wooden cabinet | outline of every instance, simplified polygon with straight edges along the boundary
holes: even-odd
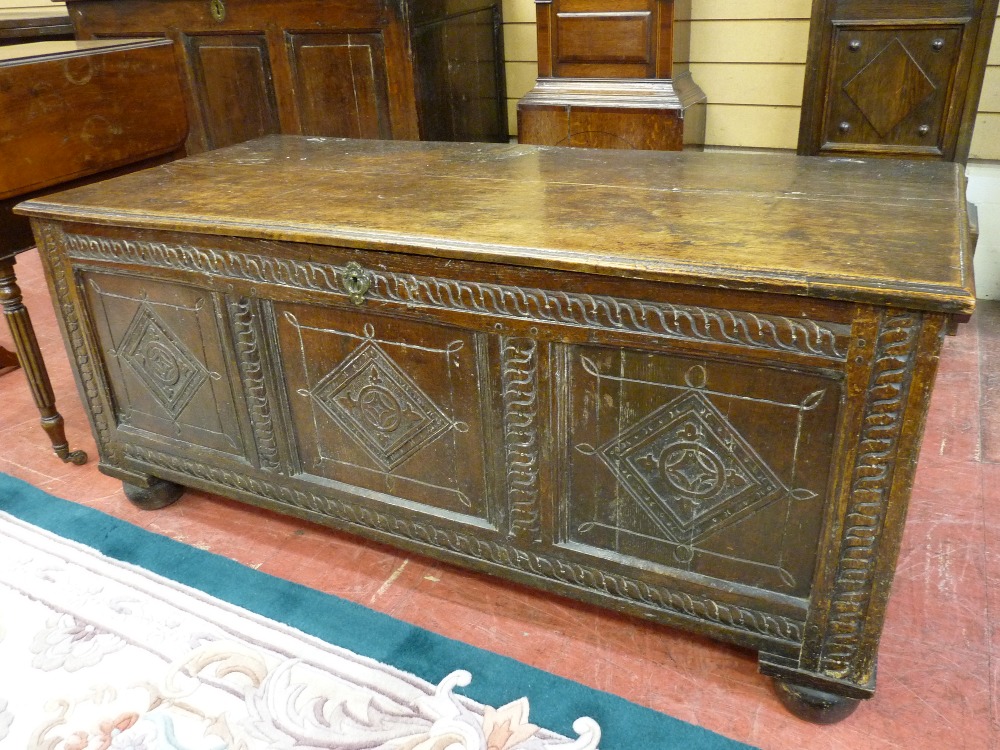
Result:
[[[962,176],[955,164],[836,160],[770,154],[598,151],[518,145],[414,143],[273,136],[22,205],[31,214],[105,472],[125,481],[127,494],[143,506],[162,505],[190,486],[279,510],[447,561],[755,649],[763,671],[781,680],[793,705],[829,716],[874,693],[877,647],[945,326],[974,307]]]
[[[605,148],[680,150],[685,142],[699,144],[704,142],[704,95],[693,81],[679,51],[689,48],[684,38],[674,22],[675,1],[669,0],[536,0],[539,77],[534,88],[518,103],[518,141],[541,145],[563,145]]]
[[[998,4],[996,0],[938,0],[934,2],[843,0],[815,0],[799,142],[800,154],[856,153],[966,160]]]
[[[68,7],[79,37],[168,36],[176,41],[179,66],[183,73],[191,128],[187,149],[193,153],[275,133],[363,138],[507,141],[507,131],[499,1],[491,0],[444,0],[415,4],[404,0],[71,0]]]

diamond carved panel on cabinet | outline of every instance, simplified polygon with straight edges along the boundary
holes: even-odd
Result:
[[[375,493],[391,504],[404,495],[414,507],[431,514],[452,513],[481,525],[499,520],[485,481],[488,463],[500,450],[483,450],[491,441],[489,424],[499,421],[496,391],[487,387],[489,379],[480,372],[485,345],[478,336],[448,327],[345,312],[334,326],[322,306],[276,304],[274,314],[284,372],[282,380],[295,428],[293,474],[328,483],[352,483]],[[467,468],[456,475],[457,464]]]
[[[895,0],[887,2],[815,0],[814,5],[799,140],[800,154],[855,153],[895,156],[917,156],[963,161],[967,156],[998,4],[997,0],[944,0],[920,4]]]
[[[885,137],[906,118],[937,89],[898,38],[894,37],[888,45],[875,55],[867,65],[844,85],[845,92],[881,137]],[[894,97],[886,98],[880,96],[881,81],[896,81],[900,84]]]
[[[217,302],[212,294],[189,286],[148,279],[137,282],[132,276],[88,271],[81,280],[82,288],[93,307],[96,337],[109,353],[106,363],[108,384],[113,395],[115,430],[141,446],[180,441],[231,456],[244,453],[248,443],[245,422],[238,416],[244,407],[242,397],[232,389],[230,369],[235,358],[229,355]]]
[[[389,356],[377,343],[369,339],[319,382],[312,393],[318,404],[386,469],[391,470],[412,456],[451,426],[447,417],[437,406]]]
[[[162,408],[175,418],[181,413],[207,378],[207,371],[178,337],[156,315],[148,305],[143,304],[138,309],[119,349],[119,358],[132,369]]]

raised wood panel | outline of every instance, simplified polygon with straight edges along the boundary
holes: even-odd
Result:
[[[197,85],[192,93],[197,100],[208,148],[218,148],[280,131],[266,39],[261,35],[250,34],[230,35],[205,35],[191,35],[187,39],[190,62]]]
[[[651,7],[651,0],[555,0],[558,4],[558,13],[587,13],[608,14],[619,12],[649,11]]]
[[[828,110],[824,115],[826,144],[891,144],[909,149],[929,149],[941,155],[947,146],[943,141],[946,110],[955,77],[961,45],[962,29],[959,25],[919,27],[905,29],[850,25],[836,29],[832,42],[834,56],[831,76],[840,85],[829,92]]]
[[[814,10],[798,148],[803,154],[838,153],[935,158],[961,162],[967,160],[997,8],[997,0],[944,0],[918,3],[907,0],[817,0]]]
[[[608,77],[616,77],[617,65],[632,64],[627,70],[632,71],[637,63],[644,68],[651,63],[650,27],[651,17],[649,11],[634,14],[616,13],[595,17],[595,14],[579,15],[559,13],[555,63],[557,75],[574,75],[570,73],[561,73],[573,63],[585,63],[608,66]]]
[[[297,93],[296,100],[303,132],[312,135],[358,138],[392,138],[383,38],[379,33],[294,33],[288,35],[288,46]]]
[[[207,0],[74,0],[68,5],[76,33],[82,38],[109,37],[155,33],[179,39],[186,37],[216,37],[215,47],[245,35],[264,40],[255,85],[244,84],[245,94],[235,85],[218,84],[210,94],[202,90],[202,81],[213,75],[200,59],[181,58],[192,123],[189,152],[203,151],[261,132],[273,132],[273,122],[285,133],[348,134],[411,139],[426,137],[420,130],[421,114],[437,108],[417,100],[419,87],[428,92],[443,89],[453,98],[445,103],[449,113],[482,101],[490,109],[491,132],[455,130],[455,139],[507,141],[506,121],[499,24],[489,24],[489,38],[473,36],[485,49],[477,59],[494,67],[489,73],[469,75],[470,58],[439,61],[415,54],[417,30],[437,24],[464,26],[456,37],[469,33],[461,18],[471,11],[497,12],[497,0],[440,0],[436,2],[354,0],[226,0],[224,18],[214,19]],[[256,62],[250,49],[230,50],[229,55],[241,60],[220,60],[227,67],[249,77]],[[427,86],[428,69],[452,76]],[[208,99],[227,108],[209,116],[204,111]],[[463,43],[434,51],[465,53]],[[226,122],[243,119],[248,122],[233,132]],[[457,128],[470,118],[451,118]],[[474,90],[459,88],[463,84],[483,86]],[[357,90],[347,91],[347,84],[357,83]]]
[[[325,306],[279,304],[275,309],[280,356],[284,365],[284,397],[289,404],[295,431],[297,474],[317,482],[358,485],[389,505],[401,501],[421,512],[448,516],[486,527],[498,520],[493,494],[485,480],[490,455],[483,448],[502,442],[484,431],[487,425],[503,421],[492,389],[480,387],[491,378],[482,368],[491,342],[471,331],[351,311],[333,318]]]
[[[873,20],[884,19],[889,14],[892,18],[923,20],[934,18],[971,18],[975,12],[976,0],[892,0],[887,3],[874,3],[869,0],[837,0],[833,13],[839,18],[852,18],[862,20]]]
[[[633,352],[605,347],[573,346],[567,351],[569,410],[575,418],[568,428],[563,460],[569,467],[563,503],[567,541],[599,559],[630,558],[654,571],[668,569],[715,577],[734,565],[757,587],[789,596],[808,597],[821,529],[820,518],[810,514],[811,503],[792,501],[794,494],[821,503],[828,486],[842,387],[834,378],[700,359]],[[795,529],[794,534],[769,535],[768,529]],[[783,495],[782,501],[767,503],[769,492]],[[726,501],[739,494],[741,502],[727,506]],[[756,424],[750,415],[767,416]]]
[[[148,278],[138,281],[130,274],[82,273],[81,284],[94,314],[94,326],[100,346],[110,354],[105,360],[115,405],[116,428],[138,439],[179,441],[233,457],[242,457],[246,451],[241,414],[244,408],[240,394],[233,390],[230,349],[220,332],[218,300],[212,293],[192,287],[162,282]]]

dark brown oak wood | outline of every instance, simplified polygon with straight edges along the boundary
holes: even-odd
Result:
[[[500,5],[496,0],[441,0],[417,3],[368,0],[222,0],[214,5],[208,0],[73,0],[68,6],[79,39],[131,36],[162,36],[174,40],[178,64],[184,79],[186,105],[191,126],[187,147],[189,154],[273,133],[372,138],[508,141]]]
[[[21,204],[31,216],[101,456],[101,470],[122,480],[146,507],[173,499],[171,483],[219,493],[602,606],[692,630],[759,651],[761,670],[780,681],[782,699],[811,720],[834,721],[873,693],[878,643],[940,346],[947,325],[975,307],[963,176],[955,164],[824,159],[785,155],[611,151],[483,144],[414,143],[273,136]]]
[[[944,0],[937,2],[850,0],[814,0],[798,148],[800,154],[860,154],[930,158],[964,162],[968,156],[998,5],[997,0]]]
[[[536,18],[539,76],[533,89],[518,103],[518,139],[520,143],[622,149],[680,150],[685,143],[703,144],[705,95],[691,78],[687,61],[677,61],[676,49],[689,47],[678,39],[674,21],[675,5],[689,5],[673,0],[536,0]]]
[[[53,186],[70,184],[138,164],[147,164],[179,154],[186,132],[180,87],[169,40],[122,40],[107,42],[47,41],[0,47],[0,299],[24,371],[56,454],[65,461],[81,464],[88,458],[83,451],[69,451],[61,416],[56,409],[53,391],[15,275],[15,256],[34,245],[27,219],[12,213],[13,204]]]

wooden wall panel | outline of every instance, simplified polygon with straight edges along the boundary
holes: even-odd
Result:
[[[676,3],[676,25],[690,24],[690,50],[678,49],[678,59],[690,61],[691,74],[708,96],[706,144],[711,145],[795,149],[806,58],[811,0],[692,0]],[[537,74],[534,0],[505,0],[503,5],[507,72],[507,88],[511,133],[516,133],[516,102],[533,87]],[[995,33],[971,153],[972,158],[1000,160],[1000,34]]]
[[[812,0],[694,0],[677,4],[677,23],[691,23],[692,47],[690,55],[692,73],[708,97],[708,145],[788,148],[796,148],[797,132],[787,126],[789,120],[798,118],[807,42],[806,36]],[[503,0],[503,11],[509,124],[513,135],[516,131],[516,103],[532,87],[537,73],[537,61],[534,0]],[[970,154],[970,158],[1000,160],[1000,33],[994,36]],[[50,0],[0,0],[0,8],[33,6],[52,7]],[[759,43],[751,38],[762,32],[766,32]],[[777,108],[790,108],[795,112],[780,112]],[[684,50],[678,50],[684,60]]]

